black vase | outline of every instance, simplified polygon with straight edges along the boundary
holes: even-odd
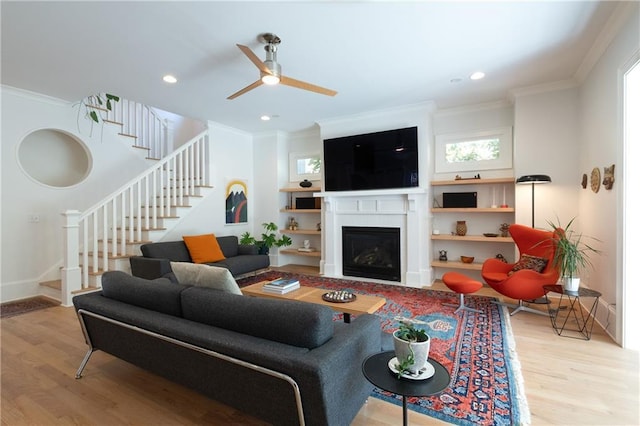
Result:
[[[300,186],[304,188],[307,188],[312,186],[312,182],[306,179],[305,179],[299,183]]]

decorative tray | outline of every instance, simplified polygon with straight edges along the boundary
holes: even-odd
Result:
[[[483,235],[486,237],[498,237],[498,234],[494,233],[484,233]]]
[[[335,291],[331,292],[325,293],[321,296],[324,301],[336,303],[346,303],[354,301],[356,299],[356,295],[352,293],[345,291]]]

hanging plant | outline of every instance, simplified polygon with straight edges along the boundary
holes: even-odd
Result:
[[[78,111],[77,120],[78,130],[80,133],[80,117],[81,111],[84,111],[84,117],[91,119],[91,125],[90,136],[93,134],[93,125],[103,123],[108,113],[113,110],[114,103],[120,101],[120,97],[109,93],[102,94],[101,93],[89,95],[73,106],[78,106]]]

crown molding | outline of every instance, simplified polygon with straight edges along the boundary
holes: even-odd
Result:
[[[602,30],[591,47],[573,77],[580,83],[584,82],[593,68],[605,52],[608,47],[617,35],[626,22],[629,17],[633,15],[633,8],[637,7],[637,3],[633,1],[624,1],[619,3],[611,16],[607,21]]]
[[[400,114],[423,113],[421,112],[431,113],[436,109],[436,105],[432,100],[424,102],[389,108],[384,109],[367,111],[351,115],[321,120],[317,120],[316,124],[322,127],[339,125],[343,123],[348,123],[355,120],[366,119],[371,119],[379,116],[386,117],[393,114]]]
[[[519,97],[555,91],[566,90],[574,88],[579,86],[579,83],[573,78],[569,79],[536,85],[513,89],[508,92],[514,101]]]
[[[3,91],[5,91],[21,97],[40,102],[43,102],[58,106],[67,106],[72,105],[72,103],[61,99],[39,93],[27,90],[5,85],[1,85]]]
[[[447,108],[438,110],[434,112],[434,117],[443,117],[453,115],[457,115],[472,112],[487,110],[493,110],[500,109],[509,108],[513,106],[513,102],[509,100],[501,100],[497,101],[474,104],[466,105],[455,107]]]

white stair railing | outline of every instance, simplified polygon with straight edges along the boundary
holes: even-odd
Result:
[[[64,255],[62,275],[62,305],[71,305],[72,292],[90,287],[90,275],[98,275],[109,270],[109,259],[130,254],[126,249],[130,243],[143,243],[143,232],[157,228],[159,218],[171,215],[172,207],[184,205],[185,197],[196,194],[196,188],[210,186],[208,135],[208,131],[204,131],[163,159],[84,212],[70,211],[64,212],[65,219],[64,230]]]
[[[157,159],[163,158],[169,151],[168,142],[169,137],[168,132],[168,126],[165,120],[156,113],[153,108],[143,104],[121,98],[118,102],[112,102],[112,109],[108,110],[101,108],[107,121],[115,123],[122,126],[121,134],[126,136],[135,137],[134,145],[148,150],[148,158]]]

